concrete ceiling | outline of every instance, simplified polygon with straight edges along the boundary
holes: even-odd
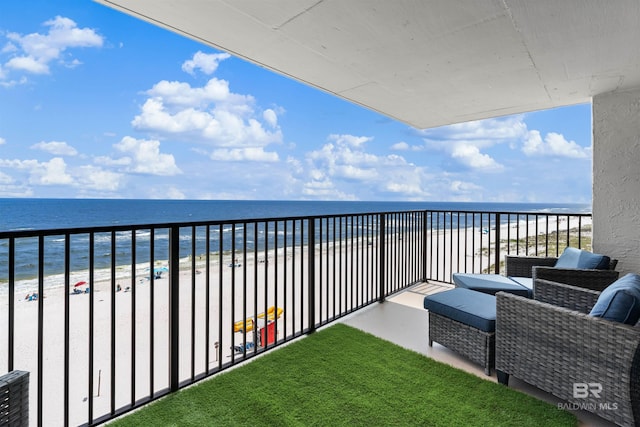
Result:
[[[491,117],[588,102],[597,94],[640,87],[640,0],[266,0],[96,0],[101,3],[204,43],[418,128],[425,128]]]

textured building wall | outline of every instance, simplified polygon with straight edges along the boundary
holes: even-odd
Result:
[[[619,259],[620,263],[617,269],[623,273],[630,272],[640,272],[640,88],[633,91],[603,94],[594,97],[592,105],[593,136],[593,244],[595,252],[606,254]]]

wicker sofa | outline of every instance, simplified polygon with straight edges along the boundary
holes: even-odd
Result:
[[[609,270],[563,268],[554,267],[559,257],[549,257],[517,256],[507,255],[505,258],[505,276],[510,277],[527,277],[535,279],[542,279],[600,291],[618,279],[619,274],[615,269],[618,261],[614,259],[610,260]]]
[[[508,384],[510,374],[568,402],[566,408],[571,409],[575,408],[587,410],[620,425],[640,425],[640,328],[587,315],[596,302],[600,292],[537,278],[534,282],[534,300],[502,292],[496,295],[496,369],[500,383]]]

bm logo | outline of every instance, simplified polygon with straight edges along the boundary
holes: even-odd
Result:
[[[592,396],[599,399],[603,386],[599,383],[573,383],[573,398],[579,398],[583,399]]]

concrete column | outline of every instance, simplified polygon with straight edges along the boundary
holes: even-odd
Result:
[[[620,261],[617,270],[624,274],[628,272],[640,272],[640,88],[631,91],[601,94],[594,97],[592,103],[593,139],[593,248],[594,252],[610,255]]]

